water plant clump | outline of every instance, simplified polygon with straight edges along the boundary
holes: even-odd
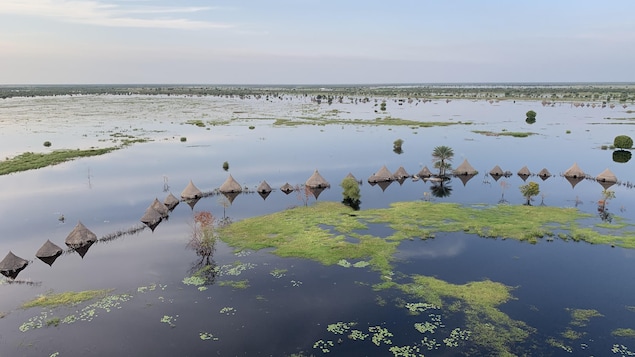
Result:
[[[9,159],[0,162],[0,175],[5,175],[11,173],[37,169],[58,164],[75,159],[79,158],[102,155],[106,154],[121,148],[119,147],[106,147],[108,148],[80,150],[56,150],[49,153],[42,153],[26,152]]]
[[[329,324],[327,327],[327,331],[337,335],[342,335],[348,332],[353,327],[357,325],[357,323],[355,322],[338,322],[333,324]]]
[[[35,307],[53,307],[65,305],[74,305],[86,301],[105,296],[114,290],[112,289],[105,289],[101,290],[89,290],[78,292],[72,292],[72,291],[54,294],[49,294],[41,295],[34,299],[23,303],[21,307],[24,309]]]

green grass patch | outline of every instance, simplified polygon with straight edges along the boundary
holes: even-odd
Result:
[[[572,320],[570,324],[576,326],[583,327],[587,325],[591,318],[597,317],[601,317],[605,316],[593,309],[566,309],[570,312]]]
[[[530,132],[516,132],[500,131],[502,132],[484,131],[474,130],[471,132],[475,133],[480,134],[487,136],[509,136],[521,138],[527,137],[531,135],[537,135],[536,133]]]
[[[7,160],[0,162],[0,175],[4,175],[12,173],[42,168],[55,165],[78,158],[102,155],[121,148],[119,147],[107,147],[107,148],[80,150],[58,150],[48,153],[40,153],[26,152]]]
[[[301,117],[303,118],[291,119],[276,119],[273,126],[295,126],[311,124],[314,125],[325,125],[329,124],[336,125],[360,125],[383,126],[407,126],[413,128],[421,128],[445,126],[458,125],[469,125],[473,123],[469,122],[463,122],[459,121],[455,122],[451,121],[444,122],[440,121],[424,122],[390,117],[376,118],[372,120],[350,120],[333,118],[315,117]]]
[[[614,336],[619,337],[635,338],[635,330],[630,328],[619,328],[614,330],[610,333]]]
[[[97,298],[103,298],[115,289],[104,289],[102,290],[89,290],[78,292],[73,292],[71,291],[62,293],[41,295],[34,299],[26,302],[21,307],[24,309],[35,307],[54,307],[66,305],[72,305]]]

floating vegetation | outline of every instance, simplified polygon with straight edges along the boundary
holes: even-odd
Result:
[[[227,286],[231,287],[235,289],[245,289],[249,287],[249,280],[245,279],[246,280],[239,280],[241,281],[235,280],[229,280],[217,282],[219,286]]]
[[[225,275],[238,276],[243,272],[247,270],[253,269],[258,265],[251,263],[242,263],[239,261],[237,261],[232,264],[228,264],[216,267],[216,269],[218,276],[227,276]]]
[[[561,349],[569,353],[571,353],[573,352],[573,348],[570,346],[566,345],[563,341],[554,339],[555,338],[550,338],[546,340],[547,343],[553,347]]]
[[[147,286],[142,286],[137,288],[137,292],[142,293],[146,293],[151,291],[155,291],[158,288],[162,290],[163,291],[166,289],[167,285],[153,283]]]
[[[572,328],[567,328],[561,335],[563,336],[561,337],[571,340],[577,340],[581,338],[581,337],[585,335],[585,333],[576,331],[571,329]]]
[[[618,344],[614,344],[612,347],[611,352],[615,353],[613,354],[618,354],[624,357],[625,356],[635,356],[635,352],[630,351],[629,348],[623,345]]]
[[[337,335],[342,335],[348,332],[352,327],[357,325],[357,323],[355,322],[338,322],[334,324],[329,324],[327,327],[327,331]]]
[[[106,147],[108,148],[80,150],[58,150],[48,153],[40,153],[26,152],[7,160],[0,161],[0,175],[5,175],[7,174],[41,168],[55,165],[78,158],[102,155],[121,148],[122,147]]]
[[[25,302],[21,307],[24,309],[35,307],[52,307],[66,305],[72,305],[97,298],[98,297],[102,297],[113,291],[113,289],[106,289],[102,290],[89,290],[78,292],[73,292],[71,291],[62,293],[41,295],[35,299]]]
[[[160,322],[168,324],[169,326],[173,328],[177,326],[174,323],[178,317],[178,315],[175,316],[165,315],[161,318]]]
[[[330,352],[330,348],[334,346],[334,345],[333,341],[329,340],[325,341],[323,340],[319,340],[315,342],[313,346],[314,349],[319,349],[324,353],[328,353]]]
[[[418,303],[406,303],[405,307],[409,310],[410,314],[417,315],[428,310],[433,309],[439,309],[439,307],[433,304],[420,302],[416,302]]]
[[[501,132],[483,131],[475,130],[471,132],[488,136],[502,136],[523,137],[527,137],[531,135],[536,135],[536,133],[530,132],[515,132],[501,131]]]
[[[370,265],[370,263],[366,261],[359,261],[355,263],[350,263],[348,260],[344,259],[340,259],[337,264],[345,268],[355,267],[356,268],[361,268],[366,267]]]
[[[291,280],[291,283],[293,287],[300,287],[303,283],[301,281]]]
[[[391,346],[389,349],[390,353],[391,351],[395,357],[415,357],[422,356],[420,353],[420,348],[416,346]]]
[[[456,328],[451,331],[450,336],[446,338],[445,337],[443,341],[447,347],[457,347],[459,346],[459,342],[469,340],[471,332],[468,330],[463,330],[459,328]]]
[[[235,315],[236,311],[233,307],[224,307],[220,310],[220,314],[224,314],[229,316],[230,315]]]
[[[571,325],[582,327],[586,326],[590,319],[596,317],[601,317],[605,316],[593,309],[573,309],[567,308],[566,310],[570,312],[572,318]]]
[[[60,323],[65,324],[69,324],[81,321],[89,322],[98,316],[100,311],[105,312],[109,312],[113,309],[120,309],[122,303],[130,300],[133,296],[126,294],[122,294],[120,295],[113,295],[107,296],[95,302],[72,314],[62,317],[52,316],[53,312],[52,310],[47,310],[43,311],[38,315],[31,318],[24,323],[19,328],[20,331],[25,332],[29,330],[50,326],[49,322],[52,321],[61,320],[54,326],[56,326]]]
[[[192,277],[188,277],[184,278],[182,282],[186,285],[190,285],[199,286],[204,285],[206,281],[204,278],[197,276],[190,276]]]
[[[354,329],[352,330],[351,330],[349,335],[348,336],[349,339],[353,340],[357,340],[362,341],[369,337],[369,335],[359,330]]]
[[[281,278],[285,276],[287,272],[287,269],[273,269],[270,273],[273,277],[277,279]]]
[[[635,338],[635,330],[631,328],[619,328],[614,330],[610,333],[614,336],[619,337]]]
[[[199,332],[199,336],[201,340],[207,341],[208,340],[218,341],[219,339],[219,338],[208,332]]]
[[[392,344],[392,340],[389,338],[394,336],[391,332],[387,331],[389,330],[380,326],[371,326],[368,331],[372,333],[372,337],[371,339],[374,344],[378,346],[382,343],[387,344],[387,345]]]

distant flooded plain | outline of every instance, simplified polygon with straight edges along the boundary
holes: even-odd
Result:
[[[540,185],[540,194],[532,200],[533,207],[574,207],[587,215],[578,225],[617,235],[633,231],[635,203],[633,162],[613,162],[612,138],[622,134],[634,137],[635,104],[603,106],[601,102],[494,100],[430,100],[384,97],[346,97],[328,104],[308,95],[281,94],[277,97],[130,95],[80,95],[6,98],[0,101],[0,157],[9,159],[22,153],[118,146],[130,139],[138,141],[105,155],[79,159],[44,168],[0,176],[3,204],[0,208],[0,254],[14,253],[30,263],[16,278],[0,282],[0,355],[26,356],[123,355],[266,355],[279,356],[342,355],[434,356],[447,355],[635,355],[635,250],[560,239],[557,234],[533,242],[483,237],[467,232],[439,232],[427,239],[415,236],[398,243],[390,272],[376,269],[368,259],[352,259],[327,266],[311,259],[275,256],[271,249],[238,251],[221,241],[208,261],[187,247],[197,212],[210,211],[217,219],[236,222],[293,208],[342,201],[341,181],[350,172],[361,182],[361,210],[387,209],[395,202],[426,201],[478,207],[525,204],[518,186],[534,181]],[[465,182],[453,176],[444,195],[436,195],[431,181],[409,178],[383,188],[366,180],[384,165],[392,172],[403,166],[410,175],[433,166],[431,152],[442,144],[454,149],[453,167],[467,160],[479,173]],[[115,237],[92,245],[83,257],[71,250],[61,255],[50,267],[34,255],[47,239],[66,249],[64,241],[79,220],[99,238]],[[190,181],[207,194],[193,205],[182,202],[152,231],[139,221],[155,197],[162,201],[170,192],[178,197]],[[104,296],[70,305],[22,308],[22,304],[41,295],[106,289]],[[616,195],[606,205],[612,222],[602,221],[597,209],[604,187],[592,179],[608,168],[620,181],[609,188]],[[279,189],[284,183],[301,186],[317,170],[331,185],[316,197],[299,191],[286,194]],[[231,201],[215,191],[231,174],[245,190]],[[387,224],[369,223],[363,234],[386,239],[395,230]],[[509,286],[511,297],[490,306],[483,301],[495,288]],[[575,163],[590,177],[573,184],[560,175]],[[546,167],[554,176],[544,179],[533,175],[524,180],[516,174],[525,165],[534,174]],[[442,299],[416,294],[409,282],[422,281]],[[255,190],[264,179],[274,190],[264,200]],[[513,175],[496,179],[487,174],[497,165]],[[203,282],[193,278],[208,265],[212,271]],[[524,114],[531,109],[537,113],[536,123],[526,123]],[[401,154],[392,150],[396,139],[404,140]],[[486,310],[491,320],[478,322]],[[528,133],[522,138],[505,133]],[[388,281],[399,284],[382,288]]]

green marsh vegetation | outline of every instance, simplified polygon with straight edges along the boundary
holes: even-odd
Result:
[[[54,307],[66,305],[74,305],[86,301],[107,296],[113,289],[105,289],[103,290],[90,290],[78,292],[72,292],[72,291],[54,294],[41,295],[35,299],[25,302],[21,307],[24,309],[35,307]]]
[[[0,175],[4,175],[12,173],[42,168],[55,165],[78,158],[102,155],[112,152],[121,148],[122,147],[109,147],[105,148],[80,150],[58,150],[48,153],[42,153],[26,152],[9,159],[0,162]]]
[[[511,132],[503,130],[504,131],[499,132],[487,131],[474,130],[471,132],[475,133],[480,134],[487,136],[509,136],[513,137],[522,138],[527,137],[531,135],[536,135],[536,133],[530,132]]]

